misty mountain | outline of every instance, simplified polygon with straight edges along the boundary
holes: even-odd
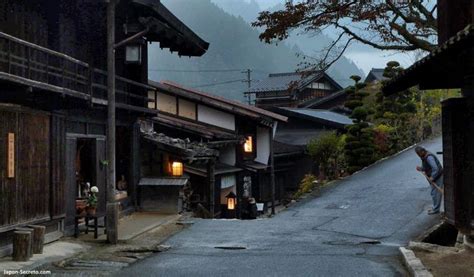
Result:
[[[280,0],[263,1],[249,0],[213,0],[214,3],[226,11],[226,12],[235,16],[240,16],[250,24],[255,21],[259,13],[263,10],[276,11],[284,9],[284,1]],[[331,45],[333,41],[329,36],[322,33],[306,33],[301,30],[294,30],[285,41],[293,50],[298,49],[298,53],[302,53],[307,56],[317,58],[325,54],[324,49]],[[343,56],[343,57],[334,64],[328,71],[329,75],[344,87],[352,85],[352,81],[348,78],[352,75],[357,75],[364,77],[364,72],[351,60]],[[267,7],[262,7],[263,3],[267,5]],[[256,6],[259,10],[256,11]]]
[[[174,53],[160,49],[158,44],[154,44],[149,47],[149,66],[150,78],[157,81],[164,80],[171,80],[185,85],[233,99],[244,101],[243,92],[247,90],[247,75],[241,72],[248,68],[252,70],[251,79],[255,81],[262,79],[270,73],[295,71],[302,60],[295,55],[308,47],[310,43],[300,45],[291,41],[287,41],[274,45],[265,44],[258,39],[259,31],[251,27],[248,20],[259,8],[256,1],[245,2],[245,7],[253,7],[253,13],[249,12],[243,16],[235,16],[230,14],[210,0],[163,0],[164,5],[202,38],[210,43],[210,47],[207,53],[201,57],[179,57]],[[339,82],[345,86],[348,82],[348,77],[358,70],[356,66],[338,65],[329,73]],[[227,9],[238,9],[237,0],[225,0],[218,3],[226,3]]]

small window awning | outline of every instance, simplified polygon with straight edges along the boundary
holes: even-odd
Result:
[[[197,35],[164,6],[159,0],[130,0],[138,9],[141,23],[149,26],[151,31],[145,35],[149,41],[153,41],[160,42],[160,47],[164,48],[168,48],[172,51],[176,51],[179,55],[186,56],[201,56],[206,52],[209,47],[209,43],[205,41]]]
[[[200,176],[205,177],[207,177],[207,165],[202,163],[200,164],[185,165],[184,170],[186,172]],[[216,163],[215,168],[215,175],[221,175],[239,172],[244,170],[241,168],[221,163]]]
[[[258,162],[252,161],[247,161],[249,162],[245,162],[243,165],[244,168],[250,171],[256,172],[260,170],[266,170],[269,166]]]
[[[179,178],[165,177],[161,177],[159,178],[141,178],[138,184],[140,186],[185,186],[188,182],[188,178]]]

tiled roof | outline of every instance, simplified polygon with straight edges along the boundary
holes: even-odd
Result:
[[[384,69],[382,68],[372,68],[368,75],[367,76],[365,80],[365,82],[380,81],[385,80],[388,78],[383,76],[384,72]]]
[[[321,122],[325,122],[330,124],[332,123],[338,126],[343,127],[348,125],[352,125],[353,123],[352,119],[347,116],[327,110],[312,109],[296,108],[278,108],[287,112],[286,114],[290,115],[301,116],[300,117]]]
[[[392,94],[419,84],[421,89],[448,88],[454,88],[462,86],[463,76],[463,67],[459,66],[455,61],[460,58],[465,48],[474,47],[474,25],[469,25],[448,40],[427,56],[414,64],[405,70],[395,78],[387,82],[383,88],[385,94]]]
[[[320,71],[316,71],[312,74],[295,72],[289,73],[285,73],[271,74],[266,78],[258,82],[250,88],[249,92],[253,92],[272,91],[285,91],[289,89],[293,85],[298,89],[307,85],[308,84],[317,80],[324,76],[324,73]]]

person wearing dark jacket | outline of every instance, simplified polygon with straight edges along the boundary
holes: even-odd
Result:
[[[433,205],[432,209],[428,211],[428,214],[438,214],[440,211],[442,199],[442,194],[440,190],[443,188],[443,168],[438,158],[433,154],[429,152],[424,148],[420,146],[415,148],[415,151],[420,158],[422,162],[422,166],[416,166],[417,171],[423,172],[426,175],[431,187],[431,194]]]

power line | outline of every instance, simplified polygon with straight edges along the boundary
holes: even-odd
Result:
[[[225,69],[199,70],[179,70],[161,69],[149,69],[149,71],[156,72],[179,72],[188,73],[193,72],[200,73],[207,72],[211,73],[230,72],[239,72],[243,70],[244,69]]]
[[[240,82],[245,81],[247,80],[238,79],[240,80],[231,80],[222,82],[214,83],[205,84],[201,85],[193,86],[191,87],[197,88],[213,86],[226,84]]]

